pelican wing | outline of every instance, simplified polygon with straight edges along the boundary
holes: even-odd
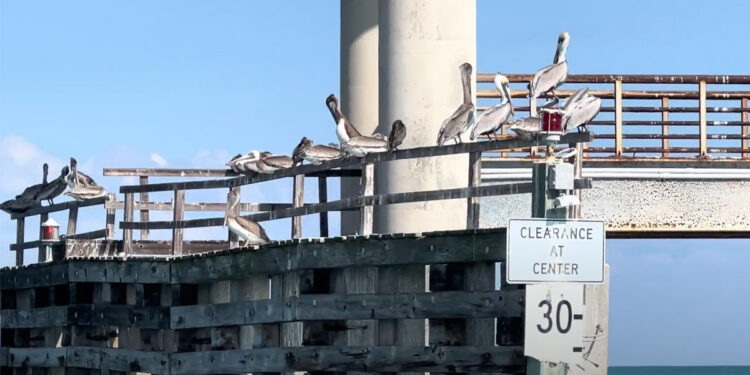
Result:
[[[20,199],[11,199],[0,204],[0,210],[4,211],[10,214],[22,212],[36,205],[36,201],[32,201]]]
[[[508,102],[493,106],[484,111],[477,119],[476,124],[471,133],[471,140],[476,139],[478,135],[493,133],[498,130],[501,126],[507,122],[510,117],[511,104]]]
[[[514,131],[517,135],[523,139],[532,139],[541,129],[541,119],[537,117],[529,117],[513,122],[510,127],[510,130]]]
[[[350,147],[365,148],[378,148],[387,147],[387,140],[379,138],[373,137],[360,136],[358,137],[354,137],[349,140],[346,144]]]
[[[241,216],[236,216],[235,219],[239,225],[246,229],[267,242],[271,241],[267,235],[263,227],[257,223]]]
[[[46,185],[40,184],[36,184],[26,188],[22,193],[16,196],[16,199],[33,201],[37,199],[38,195],[41,193],[45,186]]]
[[[565,81],[568,71],[567,61],[564,61],[559,63],[546,66],[535,73],[530,86],[530,95],[535,98],[552,89],[559,87]]]
[[[280,155],[276,156],[269,156],[262,159],[266,164],[272,167],[278,168],[280,169],[289,168],[293,166],[293,161],[291,157],[284,155]]]
[[[391,150],[396,149],[400,145],[401,145],[406,136],[406,130],[405,125],[401,124],[399,125],[394,125],[391,130],[390,134],[388,138],[389,142],[388,143],[388,148]]]
[[[588,95],[578,101],[565,113],[564,124],[564,130],[567,131],[575,127],[587,124],[597,116],[601,108],[601,99]]]
[[[324,145],[315,145],[306,152],[306,156],[307,155],[314,158],[331,160],[339,158],[343,156],[343,152],[337,148]]]
[[[462,132],[470,121],[473,115],[474,105],[472,104],[462,103],[451,116],[444,121],[439,132],[438,139],[438,145],[442,145],[444,142],[457,136]]]
[[[83,201],[100,197],[105,196],[107,192],[103,187],[97,185],[93,186],[85,186],[79,185],[66,192],[65,194],[79,201]]]
[[[46,185],[42,190],[37,197],[38,200],[45,200],[52,199],[62,194],[66,188],[67,185],[63,177],[59,177]]]

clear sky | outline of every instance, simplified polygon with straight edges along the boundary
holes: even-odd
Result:
[[[70,155],[78,157],[80,165],[112,191],[129,179],[101,177],[102,167],[219,167],[234,153],[260,147],[288,154],[303,134],[323,143],[335,140],[330,117],[323,104],[325,96],[339,89],[339,1],[155,1],[103,2],[1,1],[0,6],[0,200],[5,200],[40,178],[41,162],[50,162],[53,177]],[[531,72],[551,61],[557,34],[564,30],[572,33],[568,57],[571,73],[646,73],[747,74],[750,51],[745,44],[748,6],[745,1],[620,1],[516,2],[480,0],[477,6],[478,72]],[[607,257],[612,267],[610,365],[668,364],[750,364],[746,340],[750,335],[747,320],[750,254],[748,241],[630,241],[609,241]],[[288,186],[278,183],[273,187],[243,189],[243,196],[258,201],[289,201]],[[0,264],[7,265],[13,261],[6,245],[14,241],[15,226],[6,216],[0,219]],[[100,229],[103,213],[82,214],[81,230]],[[224,200],[224,193],[188,193],[188,200]],[[288,236],[288,222],[267,224],[276,237]],[[185,234],[189,238],[218,232],[192,230]],[[157,200],[168,201],[171,197],[155,195]],[[316,198],[314,187],[305,193]]]

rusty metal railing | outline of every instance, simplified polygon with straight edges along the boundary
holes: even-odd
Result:
[[[589,87],[589,93],[603,99],[602,108],[598,117],[590,123],[590,128],[596,135],[596,141],[586,147],[585,158],[640,158],[647,157],[668,159],[683,158],[699,158],[709,160],[724,160],[729,159],[750,160],[750,149],[748,145],[750,123],[748,119],[750,92],[750,75],[569,75],[565,84],[555,93],[561,98],[566,98],[583,86]],[[517,117],[525,117],[538,104],[528,98],[527,86],[533,74],[505,74],[511,83],[511,94]],[[498,93],[492,85],[494,74],[477,74],[477,98],[480,110],[493,103],[493,98],[499,98]],[[535,155],[534,149],[510,153],[490,154],[489,157],[526,157]],[[538,99],[539,104],[546,100]]]

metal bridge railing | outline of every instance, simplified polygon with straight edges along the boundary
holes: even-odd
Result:
[[[750,90],[750,76],[739,75],[569,75],[564,85],[556,93],[561,99],[571,95],[580,87],[586,86],[590,89],[589,93],[603,99],[602,108],[598,117],[590,123],[590,128],[596,135],[596,140],[587,146],[584,159],[603,158],[634,158],[651,157],[667,159],[700,157],[711,160],[741,159],[750,160],[748,121]],[[528,98],[527,86],[533,75],[529,74],[505,74],[511,83],[511,94],[517,117],[525,117],[538,104]],[[477,96],[480,111],[493,103],[492,98],[499,98],[498,92],[491,86],[495,74],[477,74]],[[516,152],[491,155],[499,158],[534,156],[534,148]],[[538,99],[539,106],[547,99]]]

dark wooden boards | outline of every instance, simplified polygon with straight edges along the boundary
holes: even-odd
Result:
[[[48,206],[37,206],[20,213],[11,214],[11,219],[15,219],[42,214],[66,210],[75,207],[79,208],[103,204],[108,200],[107,196],[83,201],[69,201]]]
[[[150,307],[104,304],[82,304],[80,305],[56,306],[32,309],[0,310],[0,314],[2,318],[2,329],[62,327],[70,325],[81,326],[99,326],[110,325],[154,329],[164,329],[169,328],[169,307],[149,306]]]

